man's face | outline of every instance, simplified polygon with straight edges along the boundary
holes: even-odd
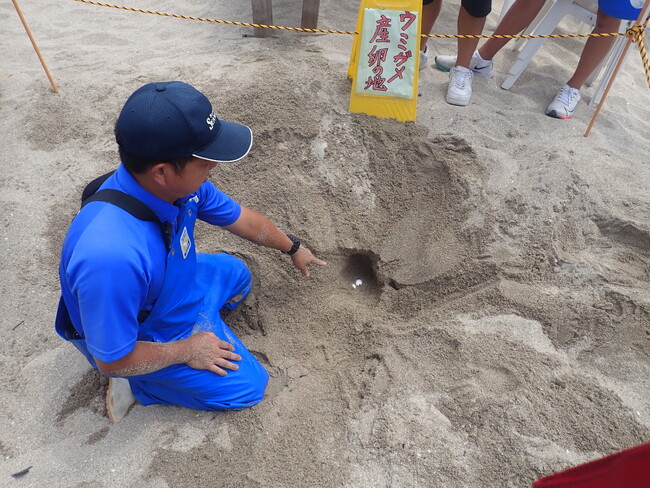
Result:
[[[181,174],[174,172],[169,182],[169,188],[175,198],[178,199],[197,191],[201,185],[207,181],[210,172],[218,163],[195,158],[182,169]]]

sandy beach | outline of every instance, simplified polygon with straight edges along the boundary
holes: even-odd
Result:
[[[166,18],[66,1],[22,1],[20,5],[60,92],[53,92],[11,1],[0,4],[0,140],[2,167],[0,197],[2,239],[0,299],[0,485],[10,487],[365,487],[525,488],[537,478],[650,440],[650,95],[637,49],[633,46],[589,138],[582,137],[595,110],[587,105],[596,85],[586,88],[573,120],[547,118],[542,112],[576,66],[584,39],[548,41],[510,91],[499,88],[517,54],[506,47],[496,58],[493,80],[475,79],[471,104],[462,108],[445,104],[448,75],[429,66],[421,74],[416,122],[405,123],[348,112],[351,81],[346,77],[352,42],[350,35],[277,32],[265,39],[252,37],[252,28]],[[269,216],[281,229],[299,236],[328,266],[303,279],[282,254],[250,244],[218,228],[200,224],[196,239],[200,252],[230,252],[246,260],[255,278],[248,301],[224,318],[271,374],[265,401],[243,412],[213,413],[174,407],[135,405],[122,423],[110,424],[103,405],[106,382],[73,347],[56,336],[53,323],[59,298],[58,263],[62,241],[87,182],[119,165],[112,127],[126,98],[143,83],[181,79],[207,94],[219,116],[252,127],[254,146],[246,160],[213,169],[211,180],[236,200]],[[250,1],[131,0],[120,5],[207,18],[252,22]],[[321,0],[319,28],[354,31],[359,2]],[[299,27],[301,1],[274,0],[274,24]],[[433,32],[454,35],[459,1],[446,2]],[[429,40],[432,55],[454,53],[456,40]],[[484,32],[493,32],[503,1],[496,0]],[[569,19],[559,29],[567,34],[580,27]]]

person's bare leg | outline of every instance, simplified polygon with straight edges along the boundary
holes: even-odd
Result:
[[[431,3],[423,6],[422,13],[421,34],[430,34],[433,27],[439,15],[441,8],[442,0],[435,0]],[[424,51],[428,38],[423,37],[420,41],[420,50]]]
[[[501,35],[515,35],[524,30],[534,19],[540,11],[546,0],[516,0],[496,28],[494,34]],[[490,38],[486,42],[479,50],[480,57],[486,60],[492,60],[496,53],[508,43],[511,39],[502,39]]]
[[[566,85],[562,86],[544,113],[551,117],[562,119],[570,119],[573,115],[581,98],[580,89],[587,79],[608,53],[615,41],[616,37],[591,37],[586,42],[576,69],[573,75]],[[611,17],[599,11],[597,15],[596,25],[592,33],[605,33],[616,32],[620,25],[620,19]]]
[[[573,88],[580,89],[584,84],[588,78],[608,53],[616,41],[616,37],[590,37],[586,42],[576,69],[572,77],[566,84]],[[595,33],[610,33],[617,32],[620,26],[620,19],[612,17],[600,11],[598,11],[596,25],[592,32]]]
[[[457,24],[458,30],[458,34],[472,34],[481,35],[487,17],[478,18],[471,16],[462,5],[459,12]],[[472,55],[476,49],[478,43],[478,39],[466,39],[458,38],[458,53],[456,62],[456,66],[462,66],[468,69],[470,64]]]

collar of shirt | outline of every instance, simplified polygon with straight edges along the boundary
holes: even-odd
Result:
[[[115,182],[118,189],[138,199],[150,207],[163,222],[176,222],[179,211],[179,207],[169,203],[155,196],[140,186],[139,184],[121,163],[115,174]]]

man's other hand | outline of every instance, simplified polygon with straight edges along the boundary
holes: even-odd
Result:
[[[230,361],[241,361],[241,356],[235,353],[233,345],[220,339],[212,332],[205,331],[201,331],[186,339],[191,342],[190,349],[191,359],[185,363],[195,369],[209,370],[221,376],[225,376],[228,370],[235,371],[240,367]]]

